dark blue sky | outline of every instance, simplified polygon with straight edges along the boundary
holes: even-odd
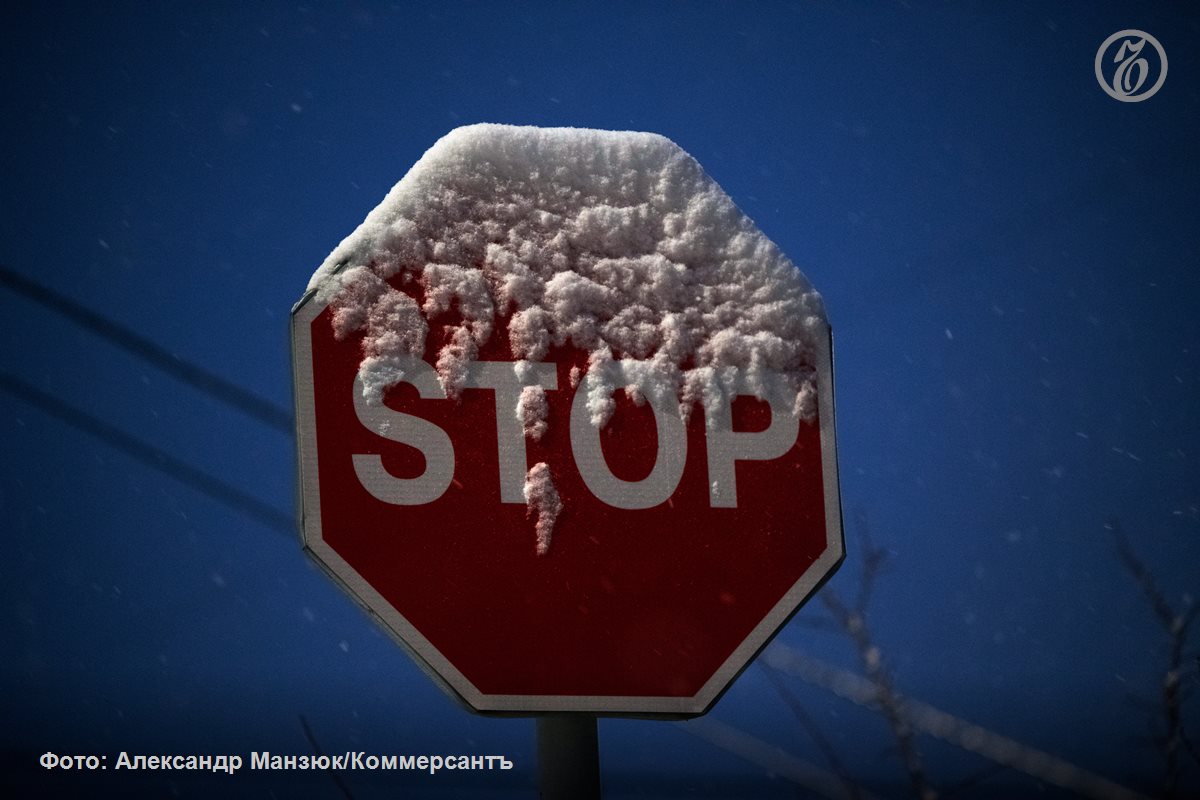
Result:
[[[871,626],[903,692],[1150,793],[1160,785],[1161,761],[1146,735],[1153,714],[1128,696],[1155,698],[1166,660],[1165,637],[1119,559],[1106,523],[1116,517],[1175,605],[1200,592],[1200,301],[1197,143],[1200,139],[1200,18],[1184,6],[709,3],[286,5],[147,4],[24,4],[5,11],[0,31],[0,264],[94,309],[172,352],[286,408],[292,404],[286,320],[314,268],[437,138],[456,125],[482,121],[645,130],[666,134],[691,153],[824,293],[836,335],[839,449],[850,558],[830,586],[851,596],[860,568],[859,513],[891,556],[871,606]],[[327,751],[504,753],[518,761],[510,774],[347,777],[356,797],[407,786],[419,794],[454,796],[489,789],[533,797],[533,722],[474,718],[446,697],[302,555],[293,532],[259,522],[65,421],[7,378],[57,398],[290,515],[295,499],[293,440],[2,286],[0,411],[3,616],[6,781],[98,791],[116,777],[38,773],[38,753],[310,751],[297,717],[305,715]],[[794,786],[665,722],[603,721],[604,778],[613,796],[793,796]],[[886,795],[904,791],[903,772],[879,717],[790,677],[788,684],[861,778]],[[1097,46],[1125,27],[1154,33],[1171,60],[1162,92],[1143,103],[1119,103],[1102,92],[1092,71]],[[711,714],[816,764],[823,759],[759,668],[750,669]],[[793,621],[780,641],[859,671],[846,637]],[[933,779],[948,786],[982,764],[930,739],[920,740]],[[289,776],[268,772],[218,782],[231,795],[287,794]],[[126,777],[146,793],[208,791],[212,785],[180,775]],[[980,786],[1028,794],[1036,782],[1005,771]],[[289,788],[337,797],[334,782],[318,775]],[[1182,677],[1195,693],[1200,678],[1193,660]],[[1200,709],[1191,704],[1191,732],[1200,737]],[[1193,761],[1183,775],[1196,788],[1200,771]]]

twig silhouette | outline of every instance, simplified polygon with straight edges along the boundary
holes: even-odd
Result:
[[[1181,748],[1196,758],[1197,754],[1183,728],[1183,708],[1184,694],[1182,684],[1184,652],[1190,627],[1200,614],[1200,604],[1190,600],[1178,610],[1167,600],[1153,574],[1135,553],[1118,520],[1113,519],[1107,526],[1113,535],[1118,555],[1123,564],[1140,587],[1155,617],[1167,632],[1169,640],[1168,665],[1161,684],[1161,707],[1165,725],[1165,734],[1155,738],[1164,758],[1163,797],[1177,798],[1181,771],[1180,754]]]
[[[981,769],[952,785],[945,787],[942,792],[942,800],[948,800],[952,797],[960,796],[976,786],[997,774],[1006,770],[1007,766],[1003,764],[991,764]]]
[[[1148,800],[1146,796],[1049,753],[1002,735],[937,708],[916,698],[903,697],[904,709],[914,730],[1035,778],[1040,781],[1095,800]],[[879,687],[865,677],[807,655],[776,641],[765,653],[765,662],[784,674],[793,676],[870,710],[881,713]]]
[[[1185,749],[1197,763],[1200,766],[1200,750],[1198,750],[1184,730],[1181,729],[1181,740]]]
[[[865,516],[861,513],[855,516],[863,543],[863,569],[858,592],[853,606],[846,605],[833,589],[826,587],[820,594],[823,604],[835,621],[853,641],[864,670],[877,691],[876,703],[894,735],[899,755],[906,771],[914,794],[920,800],[936,800],[938,793],[926,774],[922,759],[916,744],[914,732],[906,713],[902,697],[895,691],[892,676],[877,645],[873,641],[866,621],[867,611],[878,577],[886,562],[886,551],[873,543]]]
[[[299,718],[305,736],[313,750],[315,755],[322,757],[325,755],[314,735],[308,722],[302,713]],[[328,767],[326,771],[330,774],[335,784],[347,800],[353,800],[353,796],[348,787],[341,778],[341,777],[332,767]]]
[[[680,730],[704,740],[725,751],[740,757],[798,785],[808,792],[803,797],[810,797],[814,794],[834,800],[851,800],[842,781],[837,777],[820,768],[786,752],[781,748],[718,720],[709,715],[684,722],[674,723]],[[858,800],[878,800],[875,795],[860,787],[857,796]]]
[[[795,695],[787,687],[778,671],[761,660],[759,664],[771,684],[797,720],[806,731],[822,753],[831,769],[845,789],[846,797],[852,800],[864,800],[861,788],[839,757],[835,748],[816,721],[811,717]]]

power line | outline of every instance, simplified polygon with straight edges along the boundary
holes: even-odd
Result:
[[[183,359],[131,329],[97,313],[91,309],[0,264],[0,284],[87,329],[144,361],[281,432],[291,434],[294,429],[292,416],[289,411],[200,366]]]
[[[0,390],[20,399],[62,422],[99,439],[144,464],[165,474],[240,513],[245,514],[268,527],[282,533],[291,534],[295,529],[294,518],[271,505],[169,454],[165,451],[115,427],[39,389],[8,373],[0,372]]]

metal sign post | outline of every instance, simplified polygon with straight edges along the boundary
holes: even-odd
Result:
[[[563,714],[537,717],[537,742],[540,798],[544,800],[597,800],[601,797],[597,721],[595,716],[586,714]]]

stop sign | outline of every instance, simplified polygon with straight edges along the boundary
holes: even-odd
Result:
[[[407,647],[428,672],[478,712],[568,711],[686,716],[703,713],[842,559],[843,550],[835,457],[830,336],[819,298],[803,276],[682,150],[665,138],[646,134],[484,125],[458,129],[439,141],[324,263],[293,312],[293,341],[304,546],[321,566]]]

